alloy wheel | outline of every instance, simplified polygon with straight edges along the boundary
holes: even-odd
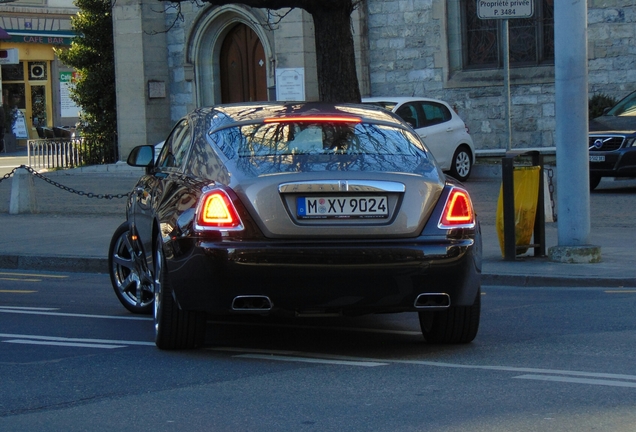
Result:
[[[127,224],[122,224],[115,233],[111,242],[109,257],[109,266],[111,282],[118,298],[124,307],[134,313],[146,314],[152,312],[152,303],[154,299],[154,288],[150,274],[147,270],[142,254],[134,246],[130,237],[130,231]]]

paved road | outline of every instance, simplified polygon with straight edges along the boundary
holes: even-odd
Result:
[[[636,302],[636,289],[484,287],[482,326],[474,343],[464,346],[436,346],[426,344],[419,333],[415,314],[382,315],[353,319],[297,320],[211,320],[205,349],[196,351],[162,352],[152,345],[152,323],[148,317],[130,315],[119,305],[104,274],[16,272],[0,271],[0,431],[168,430],[275,431],[403,431],[424,430],[447,431],[634,431],[636,426],[636,324],[633,318]]]
[[[23,155],[10,156],[0,153],[3,157],[0,157],[0,176],[4,176],[6,174],[10,172],[16,167],[23,165],[27,165],[28,157]]]

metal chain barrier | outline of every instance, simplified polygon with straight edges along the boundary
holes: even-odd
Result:
[[[548,186],[550,197],[551,208],[552,212],[553,220],[555,223],[557,220],[557,215],[555,211],[555,207],[554,194],[555,190],[553,178],[554,176],[554,170],[551,168],[546,168],[545,170],[547,171],[548,175]]]
[[[48,178],[34,170],[32,167],[22,165],[15,168],[10,172],[6,174],[0,179],[0,183],[5,180],[11,177],[17,170],[21,168],[25,169],[33,175],[54,186],[69,192],[90,198],[105,199],[112,199],[116,198],[119,199],[128,197],[131,193],[111,195],[113,194],[96,194],[88,192],[79,191],[63,185]],[[554,170],[551,168],[545,168],[548,174],[548,186],[550,197],[552,215],[555,222],[557,221],[557,215],[555,211],[554,192],[555,191],[553,178],[554,176]]]
[[[130,192],[125,194],[96,194],[88,192],[79,191],[70,187],[61,184],[39,173],[31,167],[26,165],[22,165],[15,168],[10,172],[6,174],[0,179],[0,183],[14,175],[15,172],[19,169],[26,169],[30,173],[36,177],[52,185],[68,192],[76,194],[81,196],[85,196],[89,198],[106,199],[111,199],[118,198],[116,199],[127,198],[130,194]]]

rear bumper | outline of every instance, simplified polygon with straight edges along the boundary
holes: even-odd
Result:
[[[269,298],[273,305],[270,313],[303,314],[331,314],[358,315],[370,313],[416,311],[415,300],[422,293],[447,293],[452,305],[472,305],[480,285],[481,261],[481,238],[478,232],[474,237],[455,239],[422,236],[415,239],[365,242],[353,241],[324,243],[277,242],[257,243],[235,242],[208,242],[192,239],[173,240],[165,246],[168,273],[179,305],[185,310],[201,310],[217,314],[228,314],[246,312],[232,309],[233,299],[243,296],[263,296]]]

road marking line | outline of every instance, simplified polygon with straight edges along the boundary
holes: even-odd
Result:
[[[283,350],[271,350],[255,349],[232,347],[219,347],[213,348],[211,347],[206,350],[226,352],[249,353],[256,353],[264,356],[271,355],[317,358],[345,361],[375,362],[380,363],[418,365],[435,367],[493,371],[521,373],[531,375],[531,374],[556,376],[563,375],[563,379],[568,376],[579,377],[602,380],[618,380],[608,382],[634,381],[636,386],[636,375],[617,374],[609,373],[598,373],[578,371],[560,370],[534,368],[499,366],[469,365],[427,361],[384,359],[357,357],[343,356],[295,351]]]
[[[447,363],[441,363],[425,361],[397,360],[393,361],[397,363],[418,364],[440,367],[457,368],[498,371],[522,373],[529,373],[548,374],[574,376],[578,376],[596,378],[621,379],[626,380],[636,380],[636,375],[617,374],[605,373],[596,373],[575,371],[534,368],[511,367],[505,366],[493,366],[467,365]]]
[[[50,311],[59,310],[59,308],[49,308],[31,307],[27,307],[7,306],[0,306],[0,309],[22,310],[31,310],[46,311]]]
[[[47,278],[62,279],[66,279],[70,276],[60,275],[37,274],[25,273],[3,272],[2,272],[0,272],[0,276],[17,276],[36,277]]]
[[[24,294],[36,293],[39,291],[33,290],[0,290],[0,293],[5,293]],[[0,279],[0,280],[4,280],[5,279]]]
[[[519,379],[536,380],[556,382],[561,382],[582,384],[597,385],[621,387],[625,387],[636,388],[636,382],[631,382],[608,380],[581,378],[574,378],[557,376],[547,375],[535,375],[530,374],[526,375],[520,375],[513,378]]]
[[[102,344],[102,345],[119,344],[145,346],[154,346],[154,342],[139,341],[117,340],[94,339],[88,338],[75,338],[59,337],[35,335],[15,334],[10,334],[0,333],[0,338],[22,339],[27,340],[41,341],[54,342],[75,343]],[[10,341],[2,341],[6,343]]]
[[[0,307],[0,313],[28,314],[34,315],[57,316],[69,317],[84,318],[109,319],[127,320],[144,321],[152,321],[154,318],[146,317],[124,316],[109,316],[99,315],[79,314],[67,313],[51,312],[47,312],[24,310],[15,310],[5,309],[4,307]]]
[[[59,346],[72,347],[95,348],[105,349],[124,348],[127,346],[125,345],[117,345],[95,344],[78,343],[62,342],[53,342],[43,341],[27,340],[16,339],[12,340],[7,340],[2,342],[8,343],[23,344],[36,345]]]
[[[636,294],[636,290],[606,290],[605,293],[615,294],[620,293]]]
[[[1,277],[0,280],[4,281],[21,282],[42,282],[42,279],[31,279],[17,278],[13,278]]]
[[[271,355],[247,354],[239,354],[232,357],[239,358],[258,359],[267,360],[271,360],[291,362],[297,362],[317,364],[343,365],[350,366],[370,367],[383,366],[388,366],[390,363],[385,363],[364,361],[342,360],[331,360],[316,358],[307,358]]]

